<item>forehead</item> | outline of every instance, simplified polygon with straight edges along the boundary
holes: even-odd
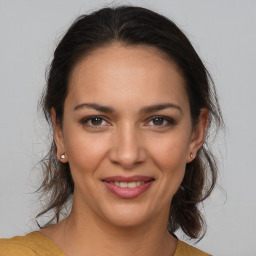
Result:
[[[142,72],[150,78],[150,74],[155,75],[158,73],[162,75],[166,72],[170,73],[171,69],[176,72],[178,72],[180,76],[182,76],[176,64],[164,53],[155,47],[143,45],[129,46],[125,46],[120,43],[114,43],[104,47],[97,48],[88,54],[75,66],[71,75],[71,81],[79,75],[77,74],[81,75],[81,68],[83,73],[101,69],[102,73],[109,73],[116,76],[116,75],[135,74],[142,75]]]
[[[164,53],[153,47],[147,46],[124,46],[120,44],[114,44],[109,46],[100,48],[92,52],[79,62],[74,69],[71,75],[68,97],[72,97],[76,101],[88,100],[95,101],[104,99],[106,103],[110,102],[114,103],[117,99],[126,101],[131,100],[140,99],[141,102],[146,101],[155,101],[159,100],[166,101],[172,99],[172,101],[188,101],[185,89],[185,82],[175,63],[168,59]]]

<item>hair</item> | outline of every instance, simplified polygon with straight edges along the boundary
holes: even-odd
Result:
[[[122,6],[102,8],[89,14],[83,15],[77,18],[60,41],[54,53],[54,57],[49,68],[46,86],[41,99],[40,105],[51,128],[51,146],[46,156],[41,160],[44,179],[39,189],[44,195],[48,195],[48,199],[43,209],[36,217],[42,216],[50,211],[54,211],[54,216],[45,226],[54,220],[58,221],[66,204],[72,197],[74,189],[74,184],[71,174],[69,164],[58,161],[56,154],[56,147],[53,137],[53,129],[51,121],[51,109],[54,108],[56,112],[56,120],[60,126],[62,125],[64,105],[68,90],[71,73],[80,60],[96,49],[116,43],[120,43],[124,46],[150,46],[154,47],[166,55],[168,59],[176,64],[185,80],[189,100],[192,124],[196,125],[202,108],[207,108],[209,115],[209,124],[206,138],[195,159],[186,165],[185,175],[181,185],[171,201],[169,219],[167,230],[173,234],[179,227],[189,238],[202,238],[206,230],[206,224],[199,207],[201,202],[210,195],[216,183],[218,169],[215,156],[208,144],[212,128],[219,128],[223,125],[223,121],[214,84],[212,78],[190,42],[181,30],[176,26],[174,22],[164,16],[145,8],[139,7],[122,5]]]

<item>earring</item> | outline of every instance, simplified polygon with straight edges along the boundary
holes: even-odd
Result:
[[[193,153],[191,151],[190,156],[193,160],[194,156],[193,158]]]
[[[62,154],[60,157],[61,159],[65,159],[66,158],[65,154]]]

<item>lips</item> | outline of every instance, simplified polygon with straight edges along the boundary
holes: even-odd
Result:
[[[136,176],[127,177],[121,176],[115,176],[104,178],[102,181],[109,191],[113,193],[115,195],[120,198],[127,199],[131,199],[137,197],[143,193],[147,190],[148,190],[154,181],[154,178],[146,176],[140,176],[136,175]]]

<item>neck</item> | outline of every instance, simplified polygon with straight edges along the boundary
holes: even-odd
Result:
[[[169,212],[165,212],[164,214],[160,214],[150,222],[144,223],[139,226],[125,227],[116,226],[106,222],[94,214],[87,211],[81,211],[74,206],[69,217],[57,224],[52,235],[48,235],[61,249],[67,256],[76,255],[76,256],[101,255],[143,256],[141,255],[154,256],[158,255],[169,256],[174,255],[177,244],[177,240],[167,232],[167,222],[163,222],[162,220],[168,220],[168,216]]]

